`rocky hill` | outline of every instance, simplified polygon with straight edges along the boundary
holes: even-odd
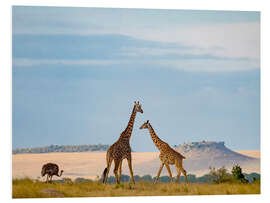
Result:
[[[222,162],[225,160],[234,163],[236,163],[245,161],[254,160],[254,158],[249,157],[233,151],[229,149],[225,146],[224,142],[209,142],[203,141],[201,142],[195,142],[187,143],[180,145],[179,144],[176,148],[176,152],[177,151],[184,155],[187,159],[206,160],[211,161],[209,160],[213,160],[216,162],[212,164],[215,164],[218,160],[218,162]]]

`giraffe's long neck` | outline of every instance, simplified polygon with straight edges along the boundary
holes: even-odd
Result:
[[[136,115],[136,106],[134,105],[132,113],[130,119],[126,128],[121,134],[120,138],[128,139],[129,140],[131,136],[133,128]]]
[[[165,143],[165,142],[160,139],[156,134],[154,130],[150,124],[149,125],[148,129],[151,137],[153,141],[153,142],[159,150],[160,152],[162,148],[161,149],[161,145]]]

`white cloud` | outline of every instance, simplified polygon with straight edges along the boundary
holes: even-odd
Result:
[[[108,65],[137,64],[142,67],[147,66],[160,66],[179,70],[217,72],[226,71],[245,71],[260,68],[260,22],[231,23],[203,24],[175,25],[171,24],[158,26],[140,27],[138,23],[133,26],[129,25],[122,26],[120,22],[118,26],[114,24],[107,26],[105,21],[99,25],[92,20],[87,24],[84,20],[82,24],[77,24],[77,20],[73,20],[70,26],[67,22],[64,26],[58,26],[58,22],[54,25],[58,29],[50,29],[41,23],[39,28],[35,30],[35,26],[31,25],[32,29],[26,29],[25,25],[22,27],[18,24],[14,34],[71,34],[80,35],[103,34],[117,34],[130,36],[137,39],[148,40],[166,43],[174,43],[176,45],[189,47],[184,49],[175,47],[143,47],[134,45],[134,47],[122,47],[119,54],[120,58],[113,60],[87,60],[47,59],[14,58],[14,66],[29,66],[45,64],[82,65],[94,65],[103,66]],[[177,55],[181,56],[190,55],[190,58],[183,59],[182,57],[177,58]]]
[[[252,61],[241,60],[237,61],[223,60],[207,59],[191,59],[187,60],[169,59],[149,59],[139,60],[135,59],[125,60],[103,60],[105,59],[99,60],[84,60],[52,59],[34,59],[20,58],[16,58],[12,60],[15,67],[25,67],[43,65],[60,65],[71,66],[73,65],[86,66],[90,67],[94,65],[96,67],[102,67],[111,65],[115,65],[129,67],[146,68],[150,67],[169,68],[177,70],[188,71],[192,72],[196,71],[203,72],[226,72],[243,71],[247,71],[251,70],[258,69],[256,61],[252,62]]]
[[[221,72],[243,71],[251,70],[260,68],[260,60],[255,58],[236,58],[229,56],[222,56],[212,55],[213,53],[202,50],[197,49],[196,48],[194,52],[193,49],[187,49],[165,48],[139,48],[134,47],[130,48],[126,48],[122,49],[122,55],[125,57],[135,57],[143,60],[144,63],[150,65],[155,65],[172,68],[180,70],[191,71]],[[210,54],[208,56],[202,54]]]
[[[177,50],[168,50],[175,52],[175,51],[187,54],[210,54],[215,56],[237,58],[247,58],[259,61],[260,57],[260,22],[247,22],[249,21],[241,22],[237,21],[237,15],[241,14],[237,12],[230,13],[235,15],[235,22],[232,20],[227,23],[212,20],[199,19],[200,15],[193,15],[192,12],[184,14],[181,10],[175,13],[164,10],[148,10],[146,13],[144,10],[112,9],[91,9],[91,13],[87,8],[83,9],[65,8],[49,8],[45,9],[41,7],[16,7],[13,12],[13,34],[51,34],[49,35],[60,34],[88,35],[95,34],[118,34],[130,36],[139,39],[174,43],[193,47],[193,49]],[[157,55],[162,50],[152,49],[152,54]],[[221,14],[225,16],[231,15],[229,13],[225,14]],[[138,52],[128,53],[130,54],[138,54]],[[213,18],[219,15],[212,14]],[[248,12],[244,15],[248,16]],[[261,66],[258,62],[257,66]]]
[[[198,25],[192,26],[176,27],[172,27],[167,29],[145,30],[141,30],[136,29],[132,30],[120,30],[121,34],[126,34],[138,38],[146,40],[151,40],[163,42],[180,43],[178,44],[194,47],[192,50],[192,53],[211,54],[218,56],[229,57],[247,57],[253,59],[260,59],[260,24],[252,22],[253,23],[242,23],[220,24]],[[190,52],[191,50],[185,50],[186,52]]]
[[[259,69],[256,63],[257,62],[241,61],[218,60],[206,59],[208,60],[202,59],[190,59],[188,60],[155,60],[151,61],[152,65],[154,62],[154,64],[165,67],[181,70],[193,72],[193,71],[204,72],[231,72],[246,71]]]
[[[242,57],[246,57],[252,59],[260,59],[260,22],[248,22],[246,23],[214,24],[202,25],[194,25],[179,27],[165,27],[153,28],[146,28],[128,27],[130,28],[122,27],[111,27],[100,29],[85,28],[81,29],[64,29],[61,31],[46,31],[50,34],[75,34],[80,35],[103,34],[118,34],[130,36],[139,39],[155,41],[159,42],[172,43],[193,47],[192,49],[181,50],[182,52],[196,54],[210,54],[223,57],[233,57],[237,58]]]
[[[194,25],[179,27],[166,27],[166,30],[162,26],[158,28],[146,28],[128,27],[109,27],[101,29],[84,28],[80,29],[67,28],[63,29],[50,30],[40,29],[44,35],[44,33],[51,34],[70,34],[81,35],[104,34],[118,34],[130,36],[139,39],[155,41],[159,42],[172,43],[193,47],[192,49],[181,50],[182,52],[196,54],[210,54],[223,57],[246,57],[252,59],[260,59],[260,22],[248,22],[246,23],[215,24],[201,25]],[[35,30],[34,34],[42,34],[36,31]]]
[[[15,58],[13,61],[13,65],[17,67],[38,66],[37,65],[78,65],[100,65],[98,66],[117,64],[124,63],[124,61],[112,60],[77,60],[59,59],[35,59],[19,58]]]

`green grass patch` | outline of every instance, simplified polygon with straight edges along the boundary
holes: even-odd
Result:
[[[56,182],[48,183],[42,182],[28,178],[22,179],[12,179],[12,198],[42,198],[55,197],[59,198],[64,197],[100,197],[131,196],[163,196],[176,195],[174,196],[183,195],[211,195],[251,194],[260,194],[260,183],[249,184],[231,183],[210,184],[200,183],[191,183],[187,184],[183,183],[179,184],[173,183],[160,183],[154,184],[150,182],[137,181],[135,185],[131,183],[111,184],[104,185],[103,183],[97,182],[74,182],[70,180],[61,182]]]

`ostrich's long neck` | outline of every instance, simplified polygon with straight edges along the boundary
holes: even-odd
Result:
[[[161,145],[165,143],[165,142],[160,139],[156,134],[154,130],[150,124],[149,125],[148,129],[153,142],[159,150],[160,152],[161,150]]]
[[[136,115],[136,106],[134,105],[132,113],[130,119],[126,128],[121,134],[120,138],[124,139],[128,139],[129,140],[131,136],[133,128]]]
[[[58,175],[60,178],[63,172],[63,170],[61,170],[60,174]]]

